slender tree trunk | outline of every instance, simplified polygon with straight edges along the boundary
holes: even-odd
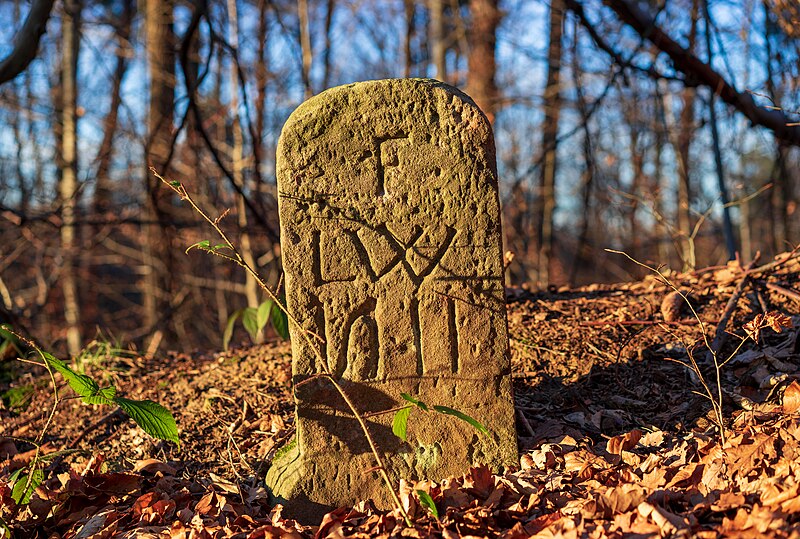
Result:
[[[297,0],[299,28],[299,38],[301,49],[302,62],[301,71],[305,99],[311,98],[314,94],[311,81],[311,72],[313,57],[310,30],[310,20],[308,0]]]
[[[429,47],[435,71],[434,77],[440,81],[447,82],[446,53],[444,22],[444,0],[428,0],[428,6],[430,15],[429,20]]]
[[[678,176],[677,211],[677,224],[682,243],[681,254],[684,270],[693,270],[696,264],[693,241],[690,237],[692,230],[692,222],[690,208],[691,200],[690,163],[690,149],[694,134],[694,110],[696,95],[696,89],[687,87],[682,92],[683,107],[681,111],[679,123],[679,132],[677,136]],[[699,9],[698,0],[692,0],[690,16],[691,24],[688,39],[688,49],[691,53],[695,50]]]
[[[571,54],[572,62],[572,80],[576,93],[576,101],[578,112],[580,116],[580,125],[583,132],[582,147],[585,168],[582,177],[581,222],[574,256],[568,280],[570,286],[576,286],[579,269],[584,266],[586,259],[590,256],[589,249],[589,233],[596,168],[590,128],[590,118],[585,95],[583,88],[582,73],[578,52],[578,24],[576,20],[572,34]]]
[[[632,197],[628,211],[628,220],[630,240],[628,254],[636,260],[641,256],[642,235],[639,230],[637,215],[639,207],[639,197],[643,195],[642,183],[644,179],[644,153],[641,148],[640,142],[642,135],[639,123],[638,112],[634,107],[628,107],[629,138],[632,174],[632,181],[629,192]],[[634,91],[629,100],[638,101],[639,95]]]
[[[268,0],[259,0],[258,6],[259,14],[257,36],[258,43],[257,60],[255,68],[256,80],[256,93],[255,114],[256,118],[255,135],[252,140],[256,185],[255,192],[260,193],[264,183],[262,175],[262,168],[264,160],[264,151],[263,140],[265,124],[265,108],[267,100],[267,90],[269,79],[269,58],[267,46],[268,38]]]
[[[173,25],[173,0],[145,0],[146,11],[145,16],[147,56],[150,87],[149,97],[148,138],[146,149],[147,163],[155,167],[162,175],[169,175],[163,168],[169,154],[173,121],[173,109],[175,82],[175,59]],[[169,239],[166,229],[166,222],[160,207],[160,184],[146,169],[147,202],[145,215],[147,220],[144,247],[146,273],[144,295],[145,326],[150,330],[159,330],[155,326],[168,307],[170,269],[173,265]]]
[[[405,62],[404,73],[404,77],[408,78],[412,76],[412,69],[414,64],[412,50],[412,45],[416,30],[415,24],[416,4],[416,0],[404,0],[405,19],[406,25],[403,43],[404,47],[404,58]]]
[[[116,63],[112,81],[110,108],[104,120],[104,135],[98,152],[95,189],[93,204],[94,213],[99,215],[109,210],[111,206],[111,193],[112,189],[109,175],[109,171],[114,148],[113,143],[117,129],[118,119],[118,110],[121,104],[121,91],[122,83],[128,64],[127,58],[130,50],[130,29],[133,12],[133,0],[122,0],[123,12],[117,28]]]
[[[237,58],[233,57],[230,63],[230,108],[232,115],[232,131],[233,135],[232,156],[232,172],[235,183],[243,190],[245,186],[243,170],[244,169],[243,138],[239,114],[239,89],[237,63]],[[255,269],[256,264],[254,259],[250,235],[247,229],[248,221],[245,201],[243,196],[237,196],[237,210],[240,233],[240,249],[245,262]],[[236,0],[227,0],[229,31],[229,43],[238,56],[238,13]],[[259,303],[258,292],[258,284],[255,279],[250,273],[246,272],[245,292],[247,303],[249,307],[257,308]]]
[[[787,159],[788,147],[783,143],[777,142],[776,156],[771,179],[774,185],[769,197],[770,205],[769,215],[772,234],[772,244],[775,252],[779,253],[786,249],[789,237],[790,221],[787,209],[792,197],[787,168]],[[777,27],[768,3],[764,1],[764,41],[767,60],[764,64],[767,72],[766,87],[771,100],[775,103],[780,103],[783,97],[780,85],[775,83],[777,76],[772,63],[779,60],[781,53],[773,47],[773,36],[780,31]]]
[[[61,247],[64,259],[62,270],[62,284],[64,299],[65,318],[67,326],[67,346],[70,355],[75,356],[81,349],[80,316],[79,296],[75,271],[76,231],[75,218],[78,183],[77,174],[77,71],[80,40],[80,27],[81,7],[80,0],[65,0],[62,22],[62,51],[63,49],[61,88],[62,96],[61,129],[61,160],[60,197],[62,210]]]
[[[471,22],[468,34],[469,44],[469,49],[467,83],[467,92],[488,117],[493,123],[497,106],[498,91],[495,80],[496,70],[495,52],[496,46],[496,32],[501,17],[496,0],[470,0],[470,5]]]
[[[539,252],[538,262],[539,282],[544,285],[548,285],[552,279],[550,272],[552,261],[554,242],[555,183],[557,168],[557,141],[560,115],[563,104],[560,88],[560,79],[564,14],[563,0],[552,0],[550,7],[547,79],[543,101],[544,115],[542,131],[542,146],[543,156],[540,179]]]
[[[325,35],[323,57],[323,89],[327,89],[330,85],[331,73],[331,61],[332,43],[331,36],[333,16],[335,9],[335,0],[327,0],[326,6],[325,29]]]
[[[725,180],[715,106],[715,93],[711,91],[709,97],[709,110],[713,149],[718,187],[722,204],[723,224],[723,232],[728,254],[728,260],[734,260],[737,252],[730,212],[728,191]],[[708,0],[703,0],[703,13],[705,24],[705,41],[709,65],[711,65],[713,57],[711,42],[711,19]]]

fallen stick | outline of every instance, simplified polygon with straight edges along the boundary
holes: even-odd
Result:
[[[726,329],[729,321],[732,316],[738,301],[743,293],[751,275],[762,269],[763,267],[752,270],[759,258],[760,253],[756,253],[753,259],[744,270],[742,275],[733,294],[728,301],[722,315],[716,328],[715,335],[710,348],[706,355],[706,360],[709,364],[714,359],[724,343],[727,334]]]
[[[800,301],[800,293],[790,289],[788,289],[773,283],[767,283],[766,285],[767,289],[774,291],[796,301]]]

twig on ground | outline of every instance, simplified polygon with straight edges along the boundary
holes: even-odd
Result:
[[[785,288],[779,285],[772,283],[766,283],[766,288],[773,291],[783,295],[790,299],[797,301],[800,301],[800,293],[790,289]]]
[[[520,422],[528,433],[532,439],[535,437],[535,431],[521,409],[517,408],[516,411],[517,417],[519,418]]]
[[[712,362],[716,363],[716,358],[724,343],[727,335],[726,329],[729,321],[732,316],[737,303],[750,279],[751,273],[761,254],[757,253],[745,269],[734,292],[729,299],[717,325],[714,338],[708,351],[705,358],[708,363]]]

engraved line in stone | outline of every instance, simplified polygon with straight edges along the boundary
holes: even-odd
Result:
[[[451,366],[452,373],[456,374],[460,371],[459,358],[459,349],[458,351],[459,337],[457,323],[456,303],[448,298],[444,298],[446,305],[446,313],[448,325],[448,342],[450,350]]]
[[[387,142],[394,140],[407,139],[408,135],[402,133],[394,136],[379,137],[375,139],[377,146],[377,182],[376,195],[381,196],[385,195],[385,168],[399,166],[399,157],[397,163],[384,164],[383,160],[383,150],[382,145]]]
[[[324,306],[318,297],[312,295],[310,301],[315,327],[312,331],[326,331],[326,319]],[[311,365],[310,366],[312,373],[320,373],[324,371],[323,367],[317,364],[317,358],[325,358],[327,362],[327,351],[328,335],[326,334],[324,339],[321,343],[318,339],[312,339],[311,346],[319,346],[318,353],[310,358]]]
[[[376,304],[376,299],[369,297],[366,300],[349,314],[342,330],[342,337],[341,344],[337,358],[328,358],[335,361],[333,374],[338,378],[341,378],[348,366],[350,340],[353,326],[358,319],[363,316],[371,319],[373,325],[377,327],[374,320],[374,315]],[[370,352],[370,359],[374,361],[376,365],[370,365],[368,371],[371,373],[377,373],[377,355]],[[378,350],[379,342],[370,343],[369,349],[374,350]],[[334,320],[328,319],[326,323],[336,323]],[[377,332],[370,331],[372,336],[376,336]]]
[[[413,344],[416,356],[416,374],[420,377],[424,371],[424,366],[421,343],[421,329],[419,307],[419,302],[418,298],[414,297],[410,301],[410,310],[413,338]]]

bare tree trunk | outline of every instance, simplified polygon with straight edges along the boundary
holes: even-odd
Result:
[[[664,114],[662,97],[659,92],[658,81],[656,81],[656,89],[655,108],[658,118],[654,123],[655,146],[653,184],[651,188],[654,198],[653,202],[657,217],[655,224],[655,232],[657,260],[660,264],[668,265],[670,260],[670,252],[668,246],[668,234],[664,221],[664,202],[662,191],[664,183],[663,158],[663,150],[668,142],[664,127],[663,118]]]
[[[123,0],[123,12],[117,28],[116,63],[112,81],[110,108],[104,120],[104,135],[98,153],[93,209],[96,214],[104,213],[110,209],[111,187],[109,171],[114,148],[113,144],[118,122],[118,110],[121,104],[121,91],[122,81],[127,69],[130,46],[130,30],[133,13],[133,0]]]
[[[61,88],[62,96],[61,129],[61,160],[60,197],[62,210],[61,247],[63,253],[62,282],[65,316],[67,327],[67,346],[70,355],[74,356],[81,350],[81,344],[79,298],[75,268],[76,233],[75,218],[78,183],[77,174],[77,71],[80,40],[80,27],[81,7],[80,0],[65,0],[62,22],[62,46],[63,50]]]
[[[429,27],[429,46],[435,71],[434,77],[439,80],[447,82],[446,54],[444,22],[444,0],[428,0],[428,6],[430,14]]]
[[[736,244],[730,212],[728,191],[725,181],[720,144],[720,139],[717,122],[714,91],[712,90],[709,96],[710,128],[711,126],[713,150],[719,190],[722,205],[723,223],[723,232],[728,252],[728,260],[734,260],[736,255]],[[712,23],[707,0],[703,0],[703,13],[705,25],[705,41],[708,57],[708,64],[712,65],[711,29]]]
[[[265,119],[265,107],[267,99],[267,88],[269,80],[269,57],[267,49],[268,35],[268,0],[259,0],[258,6],[259,14],[257,36],[258,43],[257,60],[255,68],[257,95],[255,106],[255,135],[252,142],[253,149],[255,176],[257,183],[255,192],[259,193],[264,183],[262,175],[262,167],[264,159],[264,149],[262,139],[264,135]]]
[[[572,67],[571,71],[573,87],[575,88],[577,109],[580,116],[580,125],[583,132],[582,146],[585,170],[582,175],[581,218],[580,227],[572,264],[569,275],[568,282],[570,286],[575,286],[577,282],[578,271],[584,264],[586,259],[591,256],[589,252],[589,236],[590,220],[596,171],[596,165],[590,128],[590,118],[585,94],[583,89],[582,72],[578,53],[578,21],[573,28],[571,50]]]
[[[695,266],[694,246],[690,237],[692,230],[692,222],[690,208],[691,201],[690,162],[690,149],[694,134],[694,107],[696,96],[696,89],[687,87],[682,92],[683,107],[681,111],[679,123],[679,132],[677,136],[678,177],[677,210],[677,224],[682,243],[681,254],[684,270],[693,270]],[[694,52],[697,34],[698,0],[692,0],[690,17],[691,23],[688,39],[688,51]]]
[[[147,162],[164,175],[169,174],[163,168],[169,155],[173,117],[173,107],[175,83],[175,59],[173,26],[173,0],[145,0],[146,9],[145,18],[147,55],[150,84],[150,96],[148,122],[148,140],[146,148]],[[147,220],[144,247],[144,254],[146,270],[144,296],[145,326],[150,330],[155,330],[162,313],[166,311],[169,302],[165,299],[170,293],[164,291],[168,286],[172,255],[166,230],[166,223],[160,208],[159,183],[146,169],[147,202],[145,215]]]
[[[544,115],[542,131],[542,146],[543,156],[540,180],[539,251],[538,264],[539,282],[545,285],[549,284],[552,278],[550,274],[554,242],[555,181],[557,169],[557,142],[560,114],[563,103],[560,88],[560,77],[564,15],[563,0],[552,0],[550,7],[547,79],[543,101]]]
[[[237,57],[232,57],[230,67],[230,108],[232,115],[232,131],[233,135],[232,156],[232,172],[235,183],[244,191],[244,174],[243,137],[239,114],[239,89],[237,63]],[[245,262],[251,267],[256,268],[250,237],[247,227],[248,224],[245,197],[240,195],[237,199],[238,224],[240,231],[240,249]],[[229,43],[238,56],[238,13],[236,0],[227,0],[229,32]],[[253,276],[246,271],[245,294],[249,307],[257,308],[259,303],[258,292],[258,284]]]
[[[305,99],[311,98],[314,94],[311,81],[311,72],[313,57],[310,30],[310,21],[308,0],[297,0],[299,29],[299,38],[301,49],[302,62],[301,71]]]
[[[331,61],[332,43],[331,39],[332,21],[335,8],[335,0],[327,0],[326,7],[325,29],[325,33],[323,57],[323,89],[327,89],[330,85],[331,71]]]
[[[496,0],[470,0],[471,25],[468,33],[469,45],[467,84],[467,92],[488,117],[491,123],[493,122],[497,106],[498,89],[495,82],[496,66],[495,56],[496,40],[496,32],[501,17]]]
[[[777,144],[775,161],[773,167],[771,180],[775,186],[771,191],[769,199],[770,203],[770,222],[772,233],[772,244],[776,254],[786,249],[789,236],[789,219],[787,207],[792,197],[789,182],[787,166],[788,146],[780,140]],[[764,63],[767,74],[766,85],[769,96],[774,103],[780,103],[783,96],[779,85],[775,84],[776,75],[772,63],[780,57],[780,52],[774,50],[772,39],[777,30],[769,5],[765,1],[764,6],[764,36],[765,50],[767,59]]]
[[[416,0],[404,0],[405,19],[406,25],[403,45],[404,43],[404,58],[405,62],[404,77],[408,78],[412,76],[413,59],[412,50],[412,43],[416,31],[415,24]]]

